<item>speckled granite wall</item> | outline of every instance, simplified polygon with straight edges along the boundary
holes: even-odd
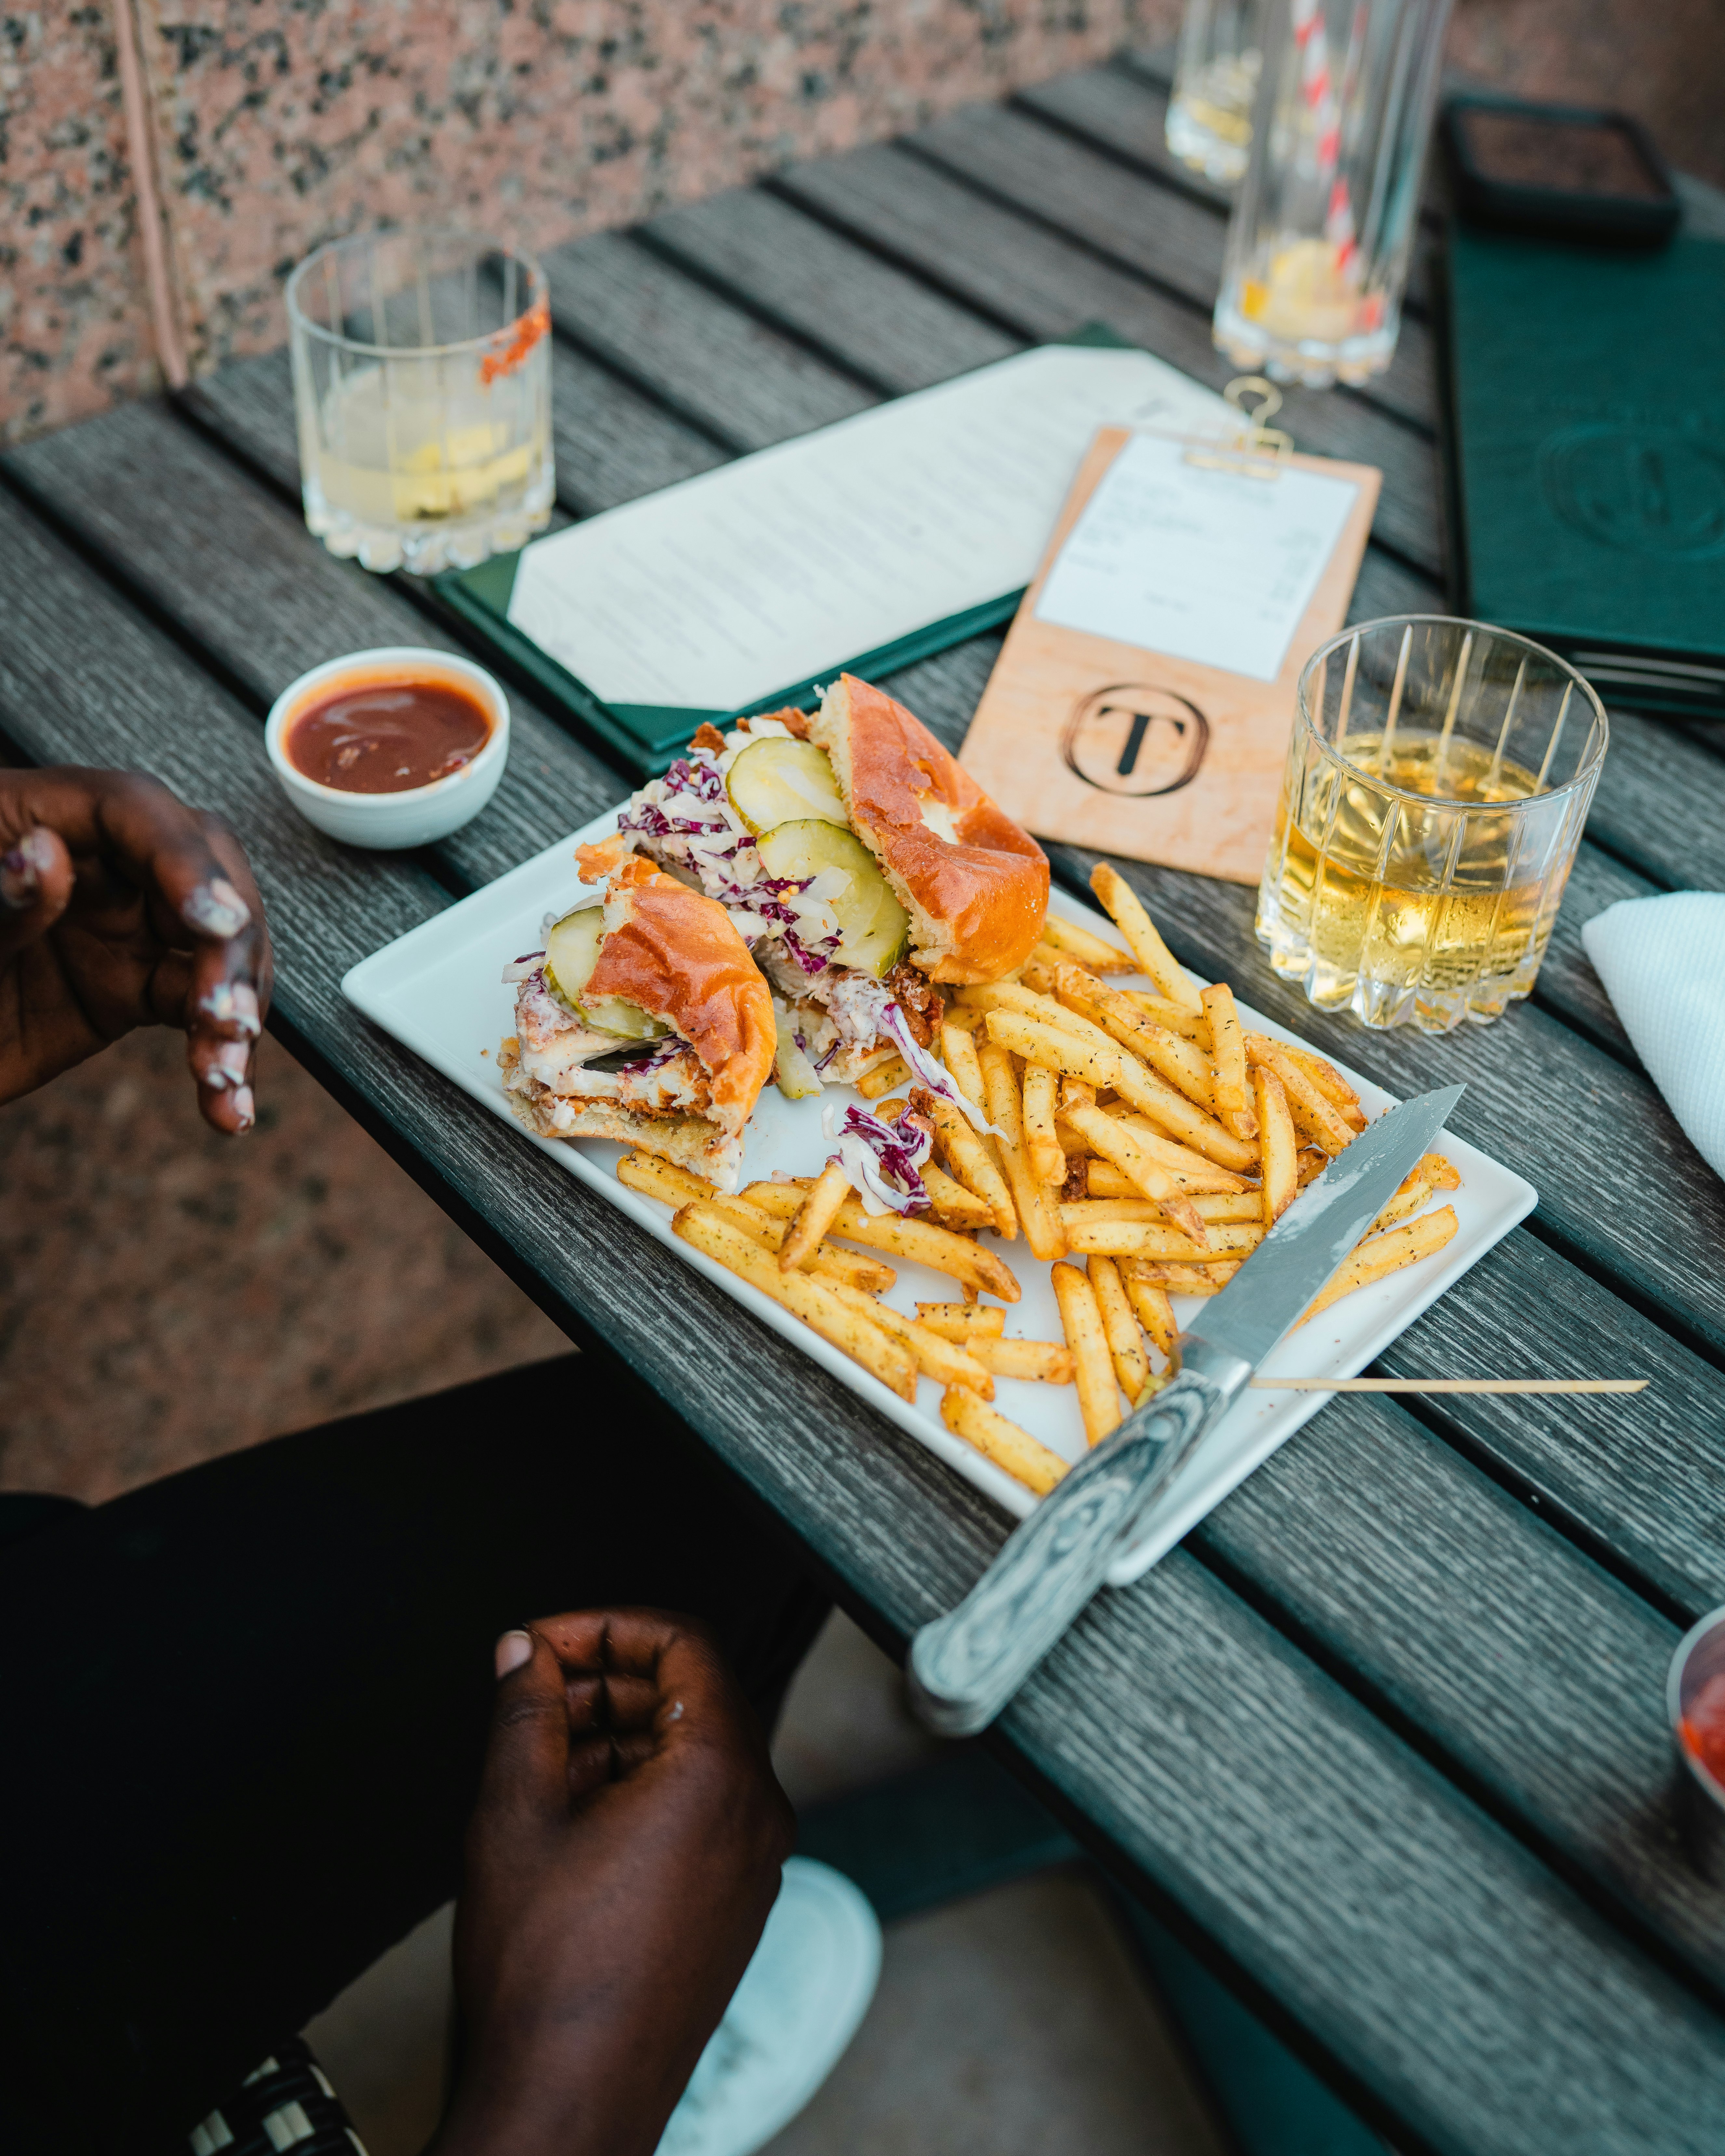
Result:
[[[45,8],[0,13],[0,439],[17,439],[157,383],[134,223],[134,204],[110,18],[105,3],[69,8],[50,2]]]
[[[182,333],[194,368],[281,340],[280,282],[285,269],[319,242],[383,218],[450,218],[547,245],[725,187],[793,157],[829,152],[915,125],[934,111],[1085,64],[1127,40],[1169,33],[1178,0],[136,0]],[[0,372],[0,435],[14,439],[90,410],[147,382],[149,338],[116,80],[110,0],[74,11],[0,18],[13,70],[0,79],[0,184],[8,203],[3,372]]]

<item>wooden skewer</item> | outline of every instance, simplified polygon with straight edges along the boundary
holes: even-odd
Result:
[[[1328,1379],[1319,1378],[1255,1378],[1250,1381],[1253,1388],[1347,1394],[1629,1394],[1644,1390],[1650,1381],[1645,1378],[1376,1378]]]

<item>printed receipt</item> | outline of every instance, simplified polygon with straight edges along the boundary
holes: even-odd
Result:
[[[987,367],[593,517],[523,550],[511,596],[509,621],[606,702],[735,710],[968,608],[1004,597],[1030,582],[1081,458],[1099,426],[1147,425],[1214,434],[1234,416],[1219,398],[1145,352],[1050,346]]]
[[[1040,620],[1266,682],[1274,681],[1353,506],[1358,487],[1352,481],[1286,467],[1270,481],[1188,462],[1183,442],[1138,434],[1123,446],[1096,487],[1045,582],[1034,613]]]

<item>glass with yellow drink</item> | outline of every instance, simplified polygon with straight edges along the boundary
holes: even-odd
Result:
[[[331,551],[379,572],[403,567],[419,574],[466,567],[521,545],[547,523],[553,499],[548,291],[543,273],[531,257],[500,244],[450,232],[408,230],[348,239],[321,249],[295,270],[286,288],[304,502],[307,525]]]
[[[1260,889],[1256,930],[1277,973],[1298,980],[1317,1008],[1350,1010],[1374,1028],[1409,1024],[1430,1032],[1491,1019],[1531,990],[1548,941],[1608,742],[1607,716],[1590,685],[1557,656],[1522,638],[1481,624],[1427,615],[1384,620],[1344,632],[1316,652],[1302,672],[1276,829]]]

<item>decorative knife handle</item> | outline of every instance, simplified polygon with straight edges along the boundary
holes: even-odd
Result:
[[[1011,1537],[968,1595],[951,1613],[922,1627],[913,1640],[909,1666],[911,1701],[922,1722],[940,1735],[973,1735],[993,1720],[1102,1584],[1111,1561],[1191,1450],[1250,1375],[1250,1365],[1209,1353],[1194,1341],[1182,1373],[1069,1473]]]

